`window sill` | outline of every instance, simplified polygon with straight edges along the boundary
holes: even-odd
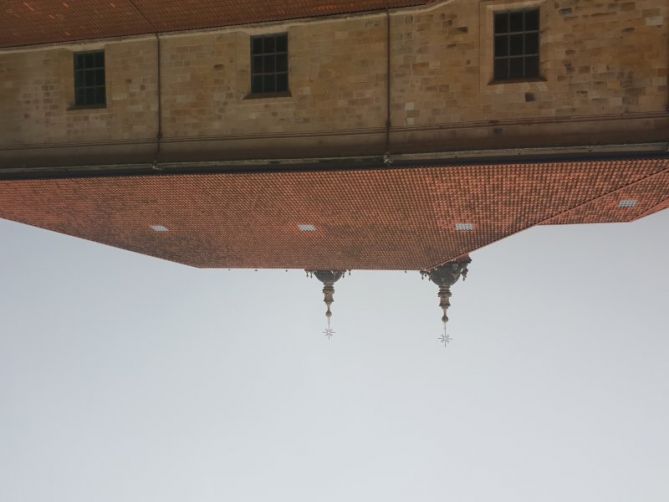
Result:
[[[528,83],[547,82],[546,78],[542,77],[533,77],[531,78],[512,79],[506,80],[491,80],[487,85],[496,85],[511,84]]]
[[[288,92],[272,93],[250,93],[243,98],[246,100],[264,99],[277,98],[286,98],[293,97],[289,90]]]
[[[70,106],[67,110],[69,111],[90,110],[99,110],[106,109],[108,105],[104,104],[106,105],[74,105]]]

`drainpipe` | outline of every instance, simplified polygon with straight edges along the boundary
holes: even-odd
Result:
[[[162,126],[162,75],[161,52],[161,41],[159,33],[155,33],[156,41],[157,65],[157,124],[156,147],[156,152],[154,162],[153,164],[155,169],[157,169],[158,160],[161,153],[161,143],[163,135]]]
[[[148,26],[152,28],[156,38],[157,77],[157,121],[156,146],[153,163],[153,169],[159,169],[158,162],[161,153],[162,131],[162,81],[161,58],[161,41],[158,29],[137,5],[134,0],[128,0],[131,5],[141,18],[142,17]]]
[[[387,34],[386,47],[387,51],[386,58],[387,65],[386,92],[386,132],[385,145],[384,164],[388,165],[392,164],[392,160],[390,154],[391,141],[390,136],[392,124],[391,119],[391,97],[392,87],[391,64],[391,19],[389,6],[387,3],[386,12],[386,36]]]

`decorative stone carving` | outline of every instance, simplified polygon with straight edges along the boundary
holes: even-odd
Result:
[[[450,288],[461,278],[465,281],[468,273],[468,267],[471,261],[467,255],[430,270],[420,272],[423,278],[428,278],[440,288],[438,294],[440,301],[439,305],[443,312],[442,319],[444,327],[444,333],[439,340],[446,345],[452,340],[446,332],[446,327],[448,320],[448,309],[450,306],[450,299],[452,295]]]
[[[332,312],[331,307],[334,302],[334,294],[335,292],[334,283],[341,279],[345,275],[347,271],[327,270],[317,270],[313,271],[306,271],[308,277],[315,277],[325,285],[323,289],[324,301],[327,307],[326,313],[327,327],[324,332],[325,336],[331,339],[335,332],[331,327]]]

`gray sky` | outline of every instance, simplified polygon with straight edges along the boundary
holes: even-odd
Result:
[[[301,272],[198,270],[0,220],[0,255],[2,266],[0,353],[0,500],[9,502],[336,501],[578,502],[669,501],[669,332],[667,328],[669,211],[629,224],[535,228],[474,253],[468,281],[453,288],[450,331],[455,341],[445,350],[436,340],[441,329],[436,288],[413,272],[357,272],[338,283],[334,307],[337,335],[331,344],[321,334],[324,324],[321,285]]]

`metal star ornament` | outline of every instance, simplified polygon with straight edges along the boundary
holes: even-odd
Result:
[[[444,347],[446,347],[451,343],[452,339],[450,335],[446,333],[443,333],[438,339],[438,341],[444,345]]]
[[[335,333],[334,329],[333,329],[329,327],[323,331],[324,336],[325,336],[331,341]]]

